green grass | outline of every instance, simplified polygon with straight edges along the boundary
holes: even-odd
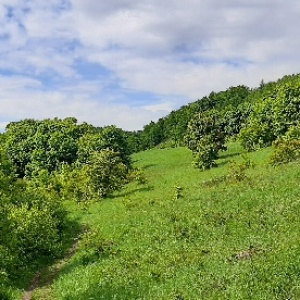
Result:
[[[242,165],[246,158],[239,154],[243,151],[233,142],[227,151],[223,153],[218,161],[218,168],[202,172],[193,167],[191,153],[185,148],[151,150],[133,155],[134,164],[143,170],[148,182],[143,185],[133,182],[109,199],[96,203],[92,203],[85,210],[70,202],[69,207],[72,216],[90,228],[88,233],[82,236],[77,252],[63,268],[60,274],[51,287],[51,295],[47,289],[49,299],[69,300],[106,299],[270,299],[300,299],[300,241],[298,237],[300,230],[299,212],[300,208],[300,173],[299,164],[295,163],[274,168],[267,164],[272,149],[266,149],[246,155],[255,166],[246,170],[243,179],[238,181],[228,175],[234,172],[229,162],[233,160]],[[34,299],[45,299],[40,290]]]

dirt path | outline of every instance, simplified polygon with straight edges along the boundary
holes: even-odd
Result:
[[[62,269],[68,262],[70,259],[75,253],[76,249],[78,245],[78,241],[76,241],[69,250],[65,257],[60,260],[54,264],[45,268],[36,274],[32,280],[29,287],[26,290],[23,295],[22,300],[31,300],[34,292],[38,289],[40,288],[47,289],[58,275]]]

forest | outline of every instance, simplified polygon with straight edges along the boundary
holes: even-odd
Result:
[[[300,292],[295,288],[300,284],[299,267],[290,264],[291,257],[296,257],[298,244],[293,240],[293,251],[290,258],[288,241],[280,248],[286,257],[278,256],[279,267],[271,275],[254,268],[252,258],[277,244],[272,232],[279,222],[285,229],[280,237],[297,232],[296,209],[286,219],[278,221],[270,218],[274,212],[253,203],[238,207],[242,215],[237,215],[237,203],[229,201],[248,201],[252,190],[259,200],[270,195],[288,201],[288,193],[275,195],[273,184],[287,167],[291,169],[290,187],[293,201],[299,202],[299,187],[293,180],[299,179],[300,139],[300,74],[285,76],[275,82],[261,82],[259,87],[253,89],[242,85],[218,92],[211,92],[208,96],[186,105],[155,122],[151,122],[140,131],[128,132],[114,126],[98,127],[85,123],[79,125],[75,118],[35,120],[26,119],[8,124],[0,138],[0,300],[20,299],[37,272],[63,258],[75,240],[79,241],[79,249],[73,262],[79,268],[103,267],[91,272],[89,281],[96,280],[86,293],[71,290],[75,283],[70,284],[67,270],[60,281],[54,282],[51,291],[38,291],[34,299],[88,299],[130,299],[297,299]],[[225,263],[227,267],[241,260],[244,265],[232,273],[233,279],[240,271],[241,277],[227,282],[218,272],[209,274],[204,265],[214,262],[217,270],[218,259],[212,256],[207,262],[205,257],[233,248],[237,250],[238,238],[216,234],[222,230],[232,230],[233,224],[248,224],[246,232],[235,230],[235,236],[255,235],[253,221],[247,223],[246,216],[257,210],[266,217],[264,229],[273,239],[256,238],[260,242],[247,240],[248,244]],[[214,242],[229,239],[231,244],[205,246],[203,239],[207,234],[216,235]],[[287,268],[285,280],[263,278],[268,274],[272,277],[281,268]],[[258,263],[275,269],[274,262],[267,252],[265,260]],[[197,287],[192,285],[196,272],[206,279]],[[216,197],[210,208],[201,196],[214,197],[215,192]],[[260,182],[255,181],[256,174],[262,174],[267,172]],[[102,289],[100,279],[111,288]],[[242,189],[249,190],[249,194],[242,196]],[[251,282],[244,282],[251,271]],[[121,288],[131,283],[134,289]],[[136,278],[133,271],[134,267],[139,270]],[[226,204],[219,204],[223,198],[228,200]],[[195,206],[202,211],[195,215]],[[114,277],[114,282],[108,281],[109,276]],[[267,179],[265,187],[259,185]],[[169,221],[160,216],[166,214]],[[259,216],[253,215],[256,223]],[[278,188],[284,189],[278,181]],[[266,195],[259,194],[266,190]]]

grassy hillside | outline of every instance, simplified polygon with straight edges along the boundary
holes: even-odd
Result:
[[[299,164],[295,163],[274,168],[268,165],[271,148],[244,155],[238,145],[233,143],[229,145],[228,151],[222,153],[217,168],[202,172],[192,167],[192,154],[185,148],[150,150],[133,155],[134,165],[142,169],[147,180],[146,184],[131,183],[123,190],[107,200],[91,204],[86,208],[70,203],[69,208],[73,217],[87,228],[86,232],[80,239],[75,255],[61,268],[61,272],[50,287],[45,286],[36,291],[34,299],[84,300],[89,299],[172,299],[176,300],[189,299],[300,299],[300,241],[298,237],[300,228],[299,213],[300,209]]]

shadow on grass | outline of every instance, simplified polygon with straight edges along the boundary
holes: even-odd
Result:
[[[156,164],[145,164],[147,165],[142,165],[138,168],[143,170],[156,166]],[[134,160],[132,160],[131,163],[134,164],[138,163],[140,160],[136,159]]]
[[[144,186],[142,187],[133,189],[129,191],[127,191],[121,192],[115,195],[111,195],[108,197],[112,199],[122,197],[127,197],[133,194],[141,192],[148,192],[153,190],[155,188],[152,186]]]
[[[145,164],[147,165],[142,165],[140,168],[140,169],[145,170],[150,168],[156,166],[156,164]]]
[[[101,281],[91,283],[83,288],[76,292],[70,286],[70,290],[64,290],[64,296],[60,299],[67,300],[78,300],[95,299],[99,300],[122,299],[145,299],[145,297],[149,292],[149,282],[142,282],[138,280],[134,279],[129,279],[127,284],[122,284],[112,281],[109,283],[105,283],[101,284]]]
[[[238,156],[242,153],[240,152],[235,152],[233,153],[221,153],[219,157],[219,159],[225,159],[233,157]]]
[[[16,270],[15,274],[12,278],[11,282],[14,287],[20,289],[24,289],[28,291],[34,290],[34,289],[48,285],[53,281],[56,276],[56,272],[54,271],[49,272],[50,268],[59,260],[63,259],[67,259],[73,249],[76,239],[83,230],[86,230],[79,223],[77,220],[72,220],[68,219],[65,223],[63,228],[61,228],[61,250],[55,255],[49,255],[49,253],[44,253],[39,257],[35,257],[25,262],[22,268]]]
[[[236,152],[232,153],[228,153],[230,154],[225,153],[223,154],[221,153],[217,161],[217,167],[220,167],[226,165],[231,162],[233,157],[237,157],[237,156],[241,155],[241,152]]]
[[[229,164],[231,160],[226,160],[219,162],[218,160],[217,162],[216,168],[217,166],[217,168],[225,165]]]

